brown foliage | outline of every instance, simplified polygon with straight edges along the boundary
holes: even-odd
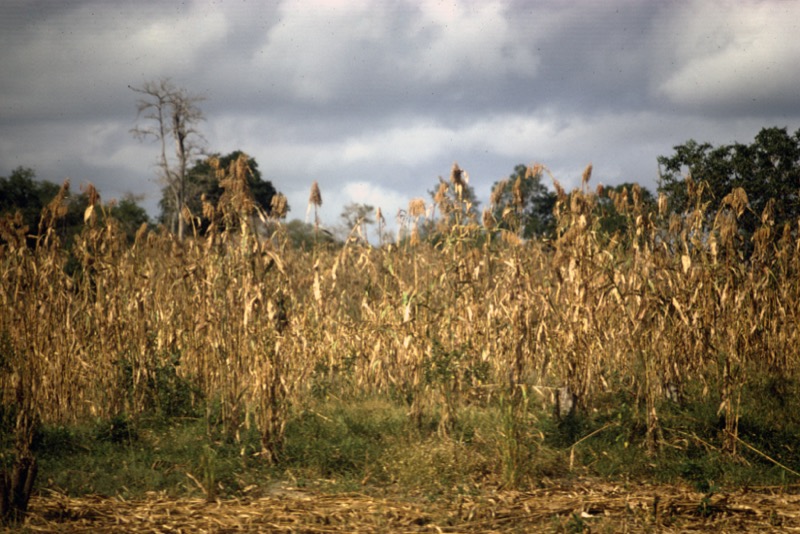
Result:
[[[654,449],[659,442],[658,401],[690,379],[705,384],[707,395],[717,395],[726,424],[728,450],[735,452],[741,392],[754,368],[783,377],[792,374],[799,357],[800,290],[796,282],[800,268],[800,248],[790,228],[776,244],[762,239],[750,264],[738,257],[736,221],[747,201],[736,193],[710,232],[704,229],[702,206],[688,216],[667,221],[643,209],[635,191],[614,200],[630,220],[627,233],[602,242],[597,238],[596,195],[581,191],[559,195],[559,236],[551,243],[477,240],[485,231],[475,225],[454,228],[450,239],[436,249],[423,242],[412,248],[347,245],[338,250],[316,249],[313,257],[289,247],[278,232],[270,238],[261,237],[247,219],[252,206],[242,178],[246,168],[221,169],[227,200],[218,206],[224,232],[179,242],[166,232],[139,232],[134,246],[126,247],[112,219],[89,217],[73,251],[81,266],[72,274],[65,269],[69,254],[53,239],[43,238],[33,251],[19,245],[12,222],[4,222],[0,261],[0,331],[9,345],[0,374],[0,398],[5,405],[17,404],[42,421],[60,423],[148,410],[156,371],[173,355],[179,358],[177,372],[207,399],[220,399],[225,430],[233,437],[252,424],[259,429],[266,458],[278,456],[291,406],[303,403],[320,383],[336,386],[338,393],[394,394],[408,403],[410,417],[417,422],[425,412],[439,412],[446,433],[465,403],[497,396],[523,403],[532,390],[567,387],[585,410],[599,394],[623,390],[638,398],[646,415],[649,443]],[[409,208],[410,217],[424,217],[424,204],[415,201]],[[49,206],[41,224],[52,225],[59,212]]]

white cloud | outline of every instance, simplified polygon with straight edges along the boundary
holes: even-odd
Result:
[[[334,97],[349,82],[351,71],[361,71],[365,65],[359,64],[358,59],[371,49],[378,47],[387,30],[384,15],[385,9],[373,9],[368,2],[283,2],[278,13],[279,20],[266,35],[260,53],[255,56],[253,68],[257,71],[267,72],[279,87],[292,92],[295,97],[308,102],[324,103]]]
[[[440,84],[478,75],[487,82],[491,82],[494,78],[510,74],[532,79],[538,66],[538,59],[531,51],[530,44],[536,40],[536,35],[529,35],[522,39],[512,30],[505,4],[498,2],[453,3],[429,0],[421,4],[421,16],[416,22],[415,33],[429,35],[412,54],[410,62],[406,62],[407,74],[418,80],[430,81]]]
[[[334,191],[332,197],[333,205],[341,208],[350,203],[365,204],[380,209],[388,225],[392,225],[398,210],[406,208],[412,195],[379,185],[373,182],[360,181],[346,183],[340,193]]]
[[[125,45],[113,51],[117,58],[135,65],[147,57],[147,66],[150,76],[165,76],[191,72],[203,68],[204,60],[214,49],[223,46],[229,31],[227,20],[223,13],[203,2],[193,2],[185,13],[180,10],[168,11],[161,11],[139,21],[142,25],[135,29],[129,39],[125,39]],[[108,40],[114,43],[112,35],[107,35]]]
[[[269,31],[254,58],[252,68],[256,73],[268,73],[271,87],[288,91],[300,101],[319,105],[344,98],[347,93],[355,92],[372,99],[392,94],[396,98],[415,93],[426,84],[433,84],[439,87],[450,84],[450,90],[459,91],[458,84],[469,82],[473,85],[495,83],[508,75],[533,78],[539,59],[530,51],[534,36],[519,40],[510,23],[506,5],[498,2],[453,4],[430,1],[421,3],[407,1],[390,4],[361,1],[318,2],[284,2],[279,11],[279,20]]]
[[[375,132],[369,131],[344,141],[344,145],[340,151],[343,163],[349,163],[372,160],[389,165],[402,165],[409,166],[430,161],[441,156],[444,151],[444,146],[450,143],[458,135],[453,130],[439,125],[428,119],[409,118],[407,123],[402,125]]]

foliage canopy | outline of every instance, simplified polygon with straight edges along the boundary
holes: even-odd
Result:
[[[493,185],[491,197],[493,210],[492,215],[498,223],[498,228],[515,232],[525,239],[536,237],[550,237],[555,233],[556,223],[553,211],[556,204],[557,196],[542,183],[543,169],[539,166],[531,168],[523,164],[518,164],[511,175],[506,179],[497,182]]]
[[[681,214],[686,213],[702,204],[710,221],[723,205],[724,198],[736,188],[741,188],[746,194],[749,206],[739,221],[740,228],[746,238],[751,236],[767,210],[771,212],[775,224],[780,227],[800,217],[800,130],[790,135],[786,128],[771,127],[762,129],[751,144],[736,143],[715,147],[708,143],[699,143],[692,139],[675,147],[672,156],[659,156],[660,176],[659,191],[667,196],[670,211]],[[691,195],[692,191],[697,192],[694,202]]]
[[[185,187],[185,204],[192,214],[199,216],[203,214],[202,203],[203,196],[213,205],[217,205],[223,193],[223,189],[214,169],[209,162],[211,158],[216,158],[220,168],[226,169],[244,154],[241,150],[236,150],[226,155],[214,154],[209,158],[200,159],[188,170]],[[272,183],[263,179],[255,158],[247,156],[249,171],[247,177],[248,187],[258,207],[267,214],[271,214],[271,202],[277,192]],[[162,224],[167,224],[177,216],[175,198],[169,186],[165,186],[162,190],[162,197],[159,203],[161,211],[159,219]],[[208,227],[209,220],[203,217],[202,222],[202,230]]]

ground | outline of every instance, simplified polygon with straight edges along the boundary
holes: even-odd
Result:
[[[567,482],[542,484],[541,488],[527,492],[494,490],[442,499],[372,491],[333,494],[306,487],[275,486],[265,496],[232,500],[172,499],[163,494],[151,494],[144,500],[96,497],[71,498],[57,493],[40,495],[32,498],[29,514],[21,530],[29,532],[202,532],[383,533],[591,532],[785,532],[800,531],[800,491],[794,487],[762,488],[705,494],[674,485],[615,484],[593,479],[580,479]]]

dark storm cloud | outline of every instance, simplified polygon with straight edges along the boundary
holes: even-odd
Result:
[[[516,163],[543,162],[568,187],[577,185],[582,167],[594,162],[594,180],[602,182],[639,181],[653,190],[656,177],[655,158],[690,138],[716,143],[747,142],[764,126],[800,127],[798,27],[800,4],[776,1],[757,2],[620,0],[612,2],[513,1],[487,2],[326,0],[269,2],[143,2],[113,1],[52,2],[11,0],[0,5],[0,175],[19,165],[33,167],[42,179],[94,181],[106,198],[118,197],[128,190],[146,195],[145,204],[154,214],[160,194],[155,178],[153,145],[137,143],[128,132],[136,124],[135,95],[128,87],[164,77],[207,99],[201,104],[208,120],[201,126],[212,152],[243,150],[255,156],[264,175],[289,196],[294,216],[302,218],[311,181],[319,180],[325,200],[322,215],[331,224],[347,202],[368,202],[391,214],[415,196],[425,196],[455,160],[468,170],[484,203],[492,183],[510,173]]]
[[[648,51],[654,47],[651,29],[658,16],[658,2],[627,3],[598,2],[583,6],[584,10],[571,12],[560,18],[557,32],[537,49],[543,58],[539,75],[535,84],[544,103],[572,111],[591,114],[611,110],[641,110],[648,104],[647,89],[649,65]]]

